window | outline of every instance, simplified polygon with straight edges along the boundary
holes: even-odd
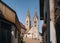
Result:
[[[27,20],[27,24],[28,26],[28,22]]]
[[[28,24],[28,21],[27,22]]]
[[[34,21],[35,25],[36,28],[36,22],[38,21]]]
[[[27,24],[28,26],[28,23]]]
[[[36,28],[36,25],[35,26]]]
[[[36,40],[38,38],[33,38]]]
[[[30,33],[27,34],[30,35]]]
[[[36,23],[36,21],[33,22]]]
[[[26,36],[27,38],[27,35]]]

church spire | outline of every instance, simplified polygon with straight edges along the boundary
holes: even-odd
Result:
[[[26,20],[26,27],[27,31],[30,30],[31,26],[30,15],[30,11],[28,7],[28,10]]]
[[[35,11],[35,13],[34,17],[36,17],[38,19],[37,11]]]
[[[30,9],[28,8],[27,16],[30,17]]]

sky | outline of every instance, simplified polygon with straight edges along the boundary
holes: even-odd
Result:
[[[28,7],[30,11],[30,13],[32,24],[33,26],[33,19],[35,11],[39,12],[38,13],[39,26],[39,31],[42,32],[42,28],[43,20],[40,20],[40,9],[39,0],[1,0],[4,2],[10,7],[14,10],[16,11],[19,21],[23,23],[25,25],[26,24],[25,21],[27,15]]]

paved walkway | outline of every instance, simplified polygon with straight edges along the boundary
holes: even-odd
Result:
[[[27,43],[40,43],[40,40],[37,40],[28,38],[24,38],[24,41]]]

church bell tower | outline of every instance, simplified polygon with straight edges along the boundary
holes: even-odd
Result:
[[[29,31],[31,27],[30,15],[30,11],[28,7],[28,10],[26,18],[26,27],[27,31]]]
[[[35,11],[34,20],[34,27],[38,27],[38,18],[37,11]]]
[[[33,34],[33,38],[35,38],[39,39],[39,33],[38,22],[38,16],[37,11],[35,11],[34,20],[34,25]]]

